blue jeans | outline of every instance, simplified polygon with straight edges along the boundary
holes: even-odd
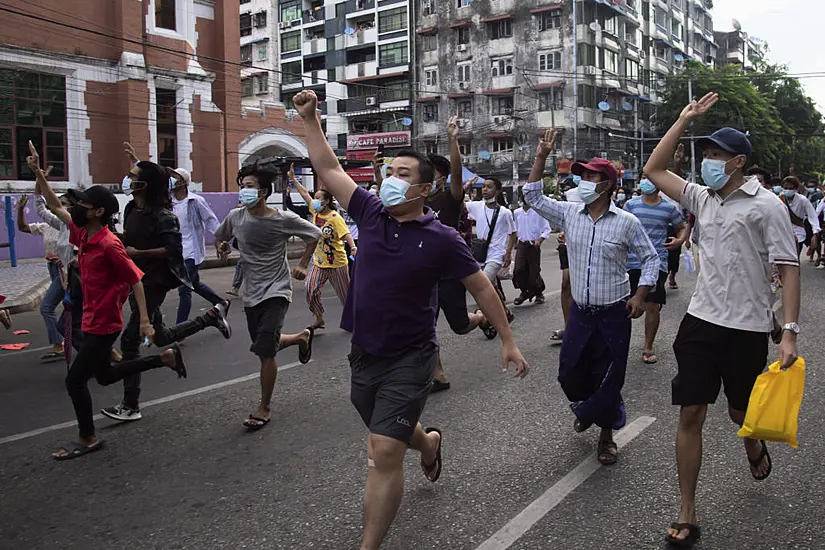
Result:
[[[58,264],[49,262],[48,267],[51,283],[43,298],[40,307],[40,312],[43,318],[47,332],[48,340],[51,345],[56,345],[61,343],[63,339],[58,330],[56,308],[62,301],[64,294],[64,290],[61,283],[60,272]]]
[[[185,265],[189,279],[192,285],[191,289],[185,285],[181,285],[178,289],[179,295],[179,304],[176,322],[179,324],[187,320],[190,314],[192,302],[192,291],[193,291],[211,303],[213,306],[225,300],[220,297],[209,287],[200,281],[198,267],[192,259],[185,259]]]

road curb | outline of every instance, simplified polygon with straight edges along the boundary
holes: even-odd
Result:
[[[3,309],[7,310],[12,315],[28,312],[37,309],[51,284],[51,278],[45,278],[39,282],[32,290],[24,294],[22,298],[15,300],[10,300]]]

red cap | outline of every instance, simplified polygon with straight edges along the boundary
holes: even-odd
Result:
[[[587,164],[577,162],[572,165],[571,172],[575,175],[581,176],[585,170],[600,173],[606,176],[613,184],[617,184],[618,180],[618,173],[614,165],[608,160],[600,158],[594,158]]]

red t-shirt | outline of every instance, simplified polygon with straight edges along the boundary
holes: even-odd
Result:
[[[124,326],[122,308],[131,291],[131,287],[142,279],[143,273],[127,255],[124,244],[105,226],[89,240],[86,229],[70,223],[70,242],[79,248],[78,258],[83,299],[82,331],[90,334],[105,335],[121,331]]]

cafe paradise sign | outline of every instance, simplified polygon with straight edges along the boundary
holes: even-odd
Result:
[[[350,134],[347,138],[347,150],[353,150],[376,149],[381,146],[386,147],[409,147],[411,144],[411,131],[398,131],[391,132],[368,134]]]

